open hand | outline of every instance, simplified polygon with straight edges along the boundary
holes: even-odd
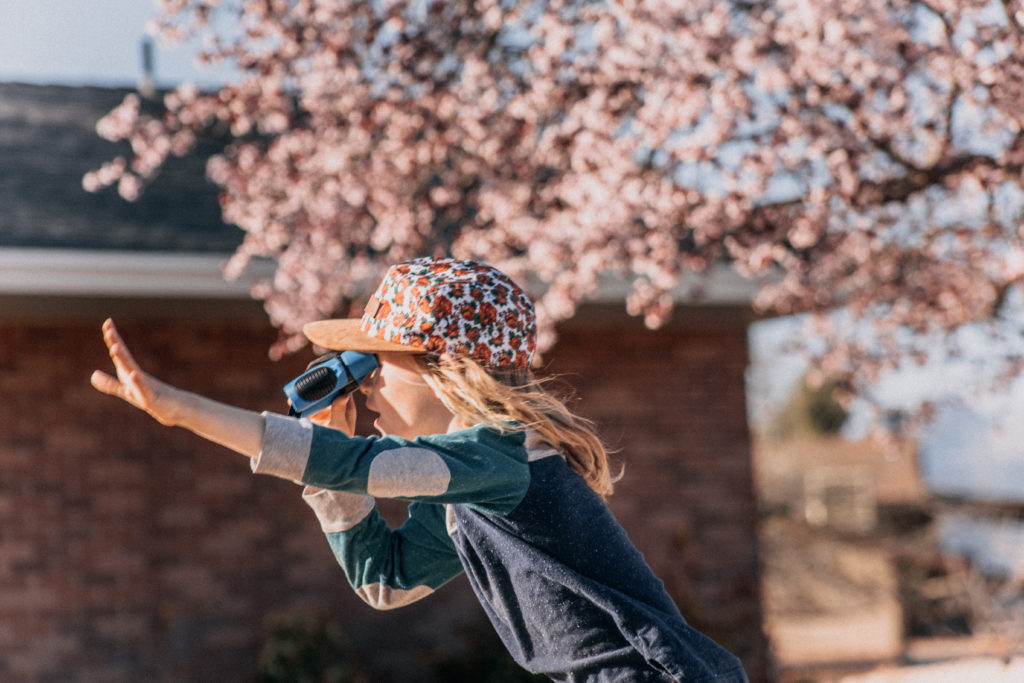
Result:
[[[99,370],[93,373],[90,380],[92,385],[101,392],[118,397],[149,414],[161,423],[167,425],[175,424],[173,417],[174,409],[173,388],[143,372],[131,354],[118,332],[112,320],[107,319],[102,326],[103,337],[114,365],[116,377]]]

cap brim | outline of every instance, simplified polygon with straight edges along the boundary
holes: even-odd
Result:
[[[390,352],[425,354],[423,349],[415,347],[401,345],[379,339],[363,332],[360,327],[361,319],[329,319],[308,323],[303,328],[303,334],[313,343],[324,348],[336,351],[345,351],[349,350],[367,353]]]

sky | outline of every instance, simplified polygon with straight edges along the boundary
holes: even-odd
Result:
[[[141,71],[141,41],[145,35],[145,24],[157,14],[155,0],[0,0],[0,81],[16,81],[40,84],[130,86],[139,83]],[[188,80],[201,86],[224,80],[224,74],[211,69],[196,67],[193,59],[194,45],[167,46],[156,40],[155,73],[157,86],[168,87]]]

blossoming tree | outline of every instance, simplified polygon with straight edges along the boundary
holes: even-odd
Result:
[[[211,93],[185,85],[165,95],[162,114],[145,116],[133,94],[97,125],[101,136],[131,142],[133,158],[115,160],[85,177],[87,189],[115,184],[127,199],[135,198],[169,155],[186,153],[212,127],[230,128],[234,142],[208,162],[208,175],[221,189],[223,216],[246,232],[227,274],[237,274],[254,255],[277,259],[276,276],[253,290],[283,334],[275,354],[298,348],[301,323],[339,313],[388,263],[418,255],[443,253],[488,260],[518,279],[534,278],[545,285],[537,303],[545,346],[553,328],[610,275],[631,285],[626,307],[654,327],[664,322],[680,296],[681,277],[727,264],[751,278],[764,278],[755,306],[776,313],[846,311],[819,330],[831,340],[818,351],[822,367],[838,377],[865,377],[923,351],[919,333],[946,335],[955,352],[958,330],[970,327],[1005,343],[1002,358],[1011,373],[1020,364],[1024,210],[1024,9],[1020,0],[600,0],[376,0],[164,0],[155,25],[165,38],[204,37],[203,61],[233,61],[238,79]],[[851,335],[835,327],[838,320],[871,321]]]

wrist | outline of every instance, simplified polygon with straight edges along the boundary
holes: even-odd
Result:
[[[167,426],[188,427],[194,420],[189,417],[196,413],[195,403],[198,397],[191,393],[158,381],[155,390],[156,395],[155,408],[151,412],[158,421]]]

